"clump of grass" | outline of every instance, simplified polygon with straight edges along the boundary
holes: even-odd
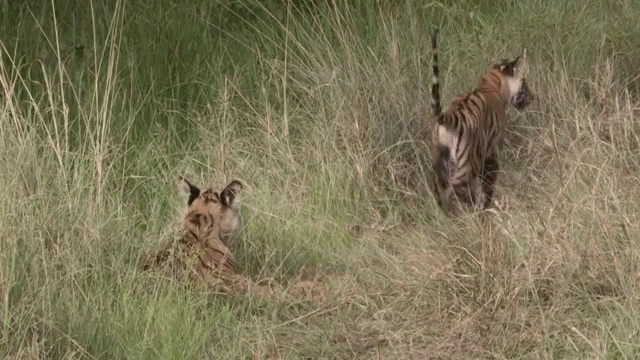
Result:
[[[265,2],[235,2],[85,3],[70,8],[61,2],[10,4],[14,17],[3,22],[0,111],[0,354],[7,358],[462,358],[572,358],[599,357],[636,358],[638,353],[638,226],[638,60],[638,5],[632,2],[591,4],[538,2],[503,4],[493,2],[427,5],[403,1],[384,3]],[[511,113],[499,182],[498,210],[458,222],[442,216],[428,190],[428,94],[422,80],[431,77],[428,37],[435,27],[440,27],[445,99],[470,89],[491,60],[515,55],[526,45],[530,59],[529,80],[538,100],[526,114]],[[322,282],[329,291],[303,301],[282,295],[267,299],[222,295],[194,289],[140,271],[139,260],[171,237],[185,206],[174,185],[182,174],[204,183],[220,184],[239,177],[247,186],[244,199],[244,240],[232,245],[244,273],[257,281],[269,278],[284,289],[301,280]]]

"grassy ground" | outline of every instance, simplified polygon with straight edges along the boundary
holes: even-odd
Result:
[[[76,2],[3,1],[1,29],[0,120],[0,358],[255,359],[424,359],[428,358],[633,359],[640,357],[640,225],[640,96],[640,4],[636,1],[479,1],[431,3],[416,1],[354,2],[331,9],[245,1]],[[482,222],[474,215],[460,223],[442,217],[426,187],[428,165],[423,140],[428,121],[429,33],[440,27],[445,101],[473,86],[489,61],[515,55],[527,46],[530,63],[529,81],[538,98],[526,114],[511,113],[498,198],[501,208]],[[256,281],[271,278],[283,289],[299,280],[314,280],[326,285],[324,296],[306,299],[224,296],[193,290],[140,271],[140,259],[166,242],[178,224],[185,203],[174,186],[180,174],[215,186],[237,177],[247,185],[244,201],[245,240],[233,246],[244,273]]]

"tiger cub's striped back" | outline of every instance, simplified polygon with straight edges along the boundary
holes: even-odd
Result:
[[[526,50],[513,61],[504,60],[491,66],[484,75],[475,89],[463,96],[456,97],[446,110],[442,112],[438,60],[438,31],[432,35],[433,64],[432,95],[432,114],[435,120],[433,127],[431,147],[433,178],[433,188],[439,205],[447,214],[457,216],[461,214],[463,203],[479,208],[487,208],[491,203],[499,169],[497,151],[504,132],[507,108],[510,104],[519,110],[525,109],[533,98],[524,76],[526,69]]]

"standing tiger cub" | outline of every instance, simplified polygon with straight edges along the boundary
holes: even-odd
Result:
[[[179,238],[166,249],[156,254],[145,264],[145,269],[154,266],[168,266],[173,274],[185,271],[208,283],[215,282],[227,287],[246,286],[246,279],[237,273],[234,258],[228,248],[229,240],[241,231],[242,226],[239,194],[243,187],[241,183],[236,180],[232,181],[219,193],[210,188],[202,189],[182,177],[181,184],[188,196],[187,203],[188,209],[182,224]]]
[[[438,31],[432,35],[433,66],[432,93],[432,113],[435,120],[432,133],[431,151],[433,176],[432,185],[438,204],[448,215],[459,216],[462,212],[462,202],[477,209],[485,209],[490,206],[496,184],[499,167],[497,151],[502,139],[505,127],[507,107],[511,104],[518,110],[524,110],[530,103],[533,97],[525,80],[526,64],[526,50],[513,61],[506,60],[493,64],[485,73],[476,88],[464,96],[458,96],[449,106],[446,111],[442,112],[438,60]]]

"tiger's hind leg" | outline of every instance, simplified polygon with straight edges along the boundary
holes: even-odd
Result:
[[[496,153],[493,153],[485,159],[481,175],[481,182],[482,192],[484,193],[483,206],[485,210],[489,208],[493,200],[498,175],[500,168],[498,158]]]
[[[441,210],[448,214],[450,213],[451,199],[451,187],[449,181],[452,172],[450,158],[450,149],[446,146],[440,145],[433,148],[432,153],[432,172],[431,181],[432,191],[437,203]]]
[[[465,208],[475,208],[475,204],[477,203],[479,183],[474,177],[469,181],[460,182],[451,185],[451,189],[450,198],[452,198],[450,202],[451,209],[450,213],[456,217],[461,216]]]
[[[432,180],[432,185],[431,189],[434,197],[439,208],[447,215],[451,215],[452,209],[456,207],[452,199],[453,191],[451,187],[448,183],[442,183],[436,178],[438,177],[434,175],[431,180]]]
[[[438,184],[437,180],[437,176],[435,174],[435,170],[434,170],[430,179],[430,187],[432,194],[436,200],[437,204],[440,208],[443,208],[444,204],[443,203],[441,193],[442,195],[442,190]]]
[[[483,210],[485,205],[487,201],[488,196],[485,191],[484,187],[483,176],[479,176],[472,180],[471,187],[473,196],[471,200],[474,210],[477,211]]]

